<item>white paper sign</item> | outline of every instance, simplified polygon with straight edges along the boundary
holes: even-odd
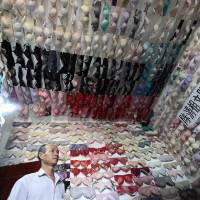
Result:
[[[183,106],[181,110],[179,111],[178,116],[181,121],[188,127],[192,127],[198,120],[200,117],[200,82],[198,85],[187,100],[186,101]]]

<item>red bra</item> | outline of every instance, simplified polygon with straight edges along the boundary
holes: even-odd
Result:
[[[119,161],[120,163],[125,165],[128,160],[128,158],[126,157],[119,157],[115,158],[110,158],[110,163],[114,165],[118,164]]]
[[[110,168],[111,166],[110,162],[103,162],[101,163],[93,163],[91,164],[91,168],[95,171],[99,171],[101,168],[106,169]]]
[[[83,166],[81,167],[86,168],[91,164],[91,160],[71,160],[70,163],[71,161],[71,165],[73,165],[74,167]]]
[[[82,173],[86,176],[93,173],[93,169],[83,168],[84,169],[75,168],[71,168],[71,172],[75,175],[73,176],[76,176],[80,173]]]
[[[140,176],[141,173],[143,173],[147,175],[151,172],[149,168],[148,167],[145,167],[141,168],[131,168],[131,173],[135,175],[136,177]]]
[[[77,156],[81,155],[86,156],[89,154],[89,149],[82,149],[84,150],[79,149],[73,150],[75,149],[71,150],[70,151],[70,155],[73,156]]]
[[[106,147],[96,148],[91,147],[93,148],[91,148],[90,146],[89,151],[90,152],[94,154],[98,154],[105,153],[107,149]]]
[[[119,184],[117,185],[121,185],[125,182],[129,183],[133,183],[133,174],[127,174],[125,175],[114,175],[114,177],[115,181]]]

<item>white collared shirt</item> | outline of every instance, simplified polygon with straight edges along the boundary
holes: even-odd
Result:
[[[11,192],[9,198],[8,196],[8,200],[63,200],[64,198],[64,184],[60,179],[59,175],[55,173],[54,172],[55,178],[55,184],[53,181],[46,173],[42,168],[38,172],[32,173],[24,176],[17,181],[14,185]]]

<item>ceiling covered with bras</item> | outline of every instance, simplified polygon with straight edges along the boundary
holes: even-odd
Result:
[[[51,115],[56,116],[65,114],[75,117],[116,120],[122,119],[142,121],[149,116],[155,98],[159,96],[167,81],[175,67],[179,57],[186,46],[192,35],[199,25],[200,5],[198,0],[184,0],[178,1],[164,0],[160,1],[156,0],[56,0],[1,0],[0,9],[1,24],[0,25],[1,43],[0,76],[1,94],[6,98],[10,96],[22,105],[20,112],[21,117],[28,118],[30,110],[37,116]]]

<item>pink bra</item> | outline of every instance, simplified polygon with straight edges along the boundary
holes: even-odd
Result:
[[[95,190],[93,188],[89,187],[72,187],[70,190],[70,194],[73,199],[78,199],[82,197],[83,196],[88,199],[92,199],[95,198],[96,194],[95,195]]]
[[[100,194],[96,195],[96,200],[119,200],[118,194],[114,192],[110,192],[112,193]]]
[[[120,171],[126,172],[130,171],[131,168],[128,166],[123,166],[119,167],[111,167],[112,171],[116,173],[118,173]]]
[[[117,158],[110,158],[110,160],[111,164],[115,165],[119,163],[124,164],[125,165],[128,160],[128,158],[126,157],[119,157]]]
[[[107,161],[109,159],[107,155],[105,154],[95,154],[97,155],[91,154],[93,155],[89,155],[92,161],[97,162],[101,160],[103,161]]]
[[[85,178],[77,177],[73,177],[75,178],[72,178],[71,177],[70,182],[76,186],[80,186],[78,185],[83,184],[87,186],[93,185],[92,184],[93,180],[92,177],[83,177]]]
[[[109,179],[113,177],[113,173],[109,172],[101,173],[95,172],[97,173],[92,174],[92,178],[98,180],[104,178],[105,178]]]

